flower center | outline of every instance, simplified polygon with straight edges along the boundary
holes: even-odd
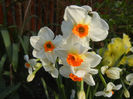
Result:
[[[114,93],[114,91],[112,91],[112,96]]]
[[[79,82],[83,80],[82,78],[75,75],[71,73],[69,75],[70,79],[72,79],[74,81],[79,81]]]
[[[88,34],[88,25],[80,24],[76,24],[78,25],[75,25],[73,29],[72,30],[72,31],[75,35],[80,37],[81,38],[86,37]]]
[[[52,43],[51,41],[47,41],[44,45],[44,48],[45,52],[49,52],[53,51],[55,47]]]
[[[80,66],[83,61],[83,60],[81,56],[77,54],[68,54],[67,57],[67,63],[72,66],[77,67],[75,66]]]
[[[30,68],[31,67],[29,63],[25,63],[25,67],[28,68]]]

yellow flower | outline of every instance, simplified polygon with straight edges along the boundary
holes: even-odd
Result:
[[[125,53],[126,52],[127,54],[130,50],[132,46],[131,47],[130,37],[129,39],[128,35],[124,34],[123,37],[123,42],[126,49]]]
[[[133,66],[133,55],[129,55],[128,57],[127,55],[127,63],[129,66]]]
[[[131,55],[127,56],[123,57],[123,58],[120,63],[120,64],[125,65],[123,64],[128,64],[129,66],[133,66],[133,55]]]
[[[126,54],[130,51],[131,47],[130,37],[129,39],[128,35],[124,34],[123,37],[123,39],[119,38],[113,38],[111,43],[109,45],[108,43],[108,48],[105,52],[103,58],[104,56],[103,63],[104,65],[113,66],[118,59],[125,53]]]

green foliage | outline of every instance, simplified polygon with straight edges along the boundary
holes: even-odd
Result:
[[[75,82],[71,82],[71,80],[64,80],[64,79],[60,77],[58,81],[54,81],[56,80],[50,78],[50,77],[47,73],[43,71],[42,73],[37,73],[37,77],[33,82],[27,83],[26,84],[27,71],[24,67],[25,62],[24,61],[23,57],[26,53],[27,54],[31,55],[32,52],[29,43],[29,39],[30,35],[33,35],[33,31],[29,29],[30,30],[25,30],[27,24],[30,23],[32,18],[39,20],[44,24],[43,18],[46,17],[50,17],[48,16],[44,16],[45,13],[43,11],[45,8],[45,6],[41,12],[41,20],[39,15],[31,15],[24,20],[22,20],[23,24],[22,23],[21,28],[15,24],[9,25],[7,20],[8,16],[8,11],[17,3],[23,3],[28,0],[13,0],[13,2],[7,7],[5,0],[0,0],[0,4],[2,5],[3,19],[3,24],[0,24],[0,42],[1,40],[0,46],[1,50],[0,51],[0,99],[25,99],[23,98],[37,99],[38,97],[41,99],[62,99],[63,96],[68,98],[69,99],[69,98],[71,94],[71,89],[73,89],[77,91]],[[104,20],[106,20],[109,25],[110,29],[110,32],[108,37],[105,41],[101,42],[103,43],[105,48],[110,41],[112,37],[117,37],[122,36],[123,32],[130,36],[131,37],[133,37],[133,7],[132,0],[103,0],[102,2],[98,2],[98,0],[90,0],[91,2],[88,3],[89,0],[84,0],[82,1],[86,1],[85,5],[89,4],[97,11]],[[87,94],[88,99],[106,99],[102,97],[96,97],[91,93],[95,93],[98,89],[105,87],[100,84],[100,83],[104,82],[104,80],[100,82],[94,87],[92,87],[85,85],[85,90]],[[55,1],[67,3],[66,2],[66,1],[70,4],[75,4],[80,5],[82,6],[81,2],[82,0],[57,0]],[[49,26],[57,26],[53,28],[57,28],[59,27],[61,23],[51,23],[48,21],[49,23],[44,25]],[[120,93],[122,93],[122,91],[117,94],[115,94],[114,98],[117,97],[117,99],[122,99],[123,96],[119,97]],[[55,12],[49,12],[48,10],[48,14],[53,13],[57,16],[56,10],[58,11],[58,9],[57,9],[53,11]],[[101,49],[99,53],[104,54],[100,52],[106,49]],[[37,27],[38,23],[36,21],[36,29]],[[40,77],[42,82],[43,83],[37,83],[40,82]],[[130,92],[132,92],[133,91],[130,87]],[[12,14],[13,17],[16,18],[16,16]],[[100,80],[97,76],[96,80]],[[60,20],[62,16],[59,15]],[[24,15],[22,16],[23,18],[21,19],[24,19]],[[36,31],[34,31],[34,34],[36,34]],[[97,47],[101,48],[101,45]],[[130,71],[133,68],[129,68]],[[94,48],[96,47],[94,43]],[[62,90],[64,88],[65,92]],[[101,78],[103,77],[100,74]],[[130,97],[133,98],[133,95]],[[49,0],[45,1],[49,2]],[[56,18],[53,19],[56,20]],[[37,1],[39,0],[34,0]],[[63,85],[65,84],[66,86]]]

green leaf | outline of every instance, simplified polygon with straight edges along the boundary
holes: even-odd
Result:
[[[19,88],[21,84],[19,82],[18,84],[14,86],[8,87],[0,93],[0,99],[4,99],[9,95],[15,91]]]
[[[7,30],[1,30],[1,32],[4,43],[7,53],[8,56],[10,61],[11,61],[11,42],[9,34]]]
[[[43,78],[41,78],[42,83],[44,88],[47,99],[49,99],[49,94],[48,93],[47,86]]]
[[[3,55],[1,59],[0,60],[0,74],[2,73],[3,67],[6,60],[6,55]],[[1,76],[2,75],[0,75],[0,76]]]
[[[18,62],[18,44],[15,44],[14,42],[13,46],[13,50],[11,51],[13,51],[12,60],[13,69],[16,73]]]
[[[6,84],[5,80],[1,77],[0,78],[0,93],[6,88]]]
[[[27,46],[25,41],[23,40],[21,36],[18,36],[21,44],[23,48],[25,54],[28,54],[28,51],[26,46]]]

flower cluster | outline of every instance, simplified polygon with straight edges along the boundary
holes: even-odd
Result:
[[[132,48],[131,46],[130,39],[126,34],[123,35],[123,39],[119,38],[116,38],[112,39],[112,42],[108,44],[107,49],[104,49],[103,61],[102,57],[94,52],[90,45],[91,42],[96,42],[104,40],[107,37],[109,28],[108,24],[101,18],[97,12],[93,11],[91,7],[86,5],[82,6],[71,5],[66,7],[64,15],[64,19],[61,25],[61,30],[63,35],[56,35],[56,37],[50,28],[46,27],[42,27],[39,32],[37,36],[33,36],[30,38],[30,42],[32,46],[34,49],[32,53],[35,58],[38,58],[36,59],[29,59],[27,55],[25,58],[26,62],[27,61],[25,65],[29,72],[29,75],[27,79],[28,81],[32,81],[37,70],[42,67],[46,70],[45,71],[49,73],[52,77],[57,78],[59,74],[74,81],[78,82],[83,81],[87,83],[88,85],[93,86],[95,85],[95,82],[93,78],[93,75],[97,74],[98,72],[102,75],[106,74],[108,78],[113,79],[113,80],[120,79],[120,75],[122,71],[122,70],[119,66],[124,64],[128,64],[129,66],[133,66],[132,55],[128,55]],[[98,92],[94,95],[98,96],[102,95],[106,97],[111,97],[114,93],[113,89],[114,90],[119,90],[122,86],[121,84],[116,86],[111,82],[104,86],[107,87],[102,91]],[[126,79],[130,84],[128,85],[133,85],[133,74],[129,74],[126,78]],[[60,64],[58,67],[56,66],[57,62]],[[100,69],[96,67],[100,64]],[[99,50],[103,52],[103,48]]]

